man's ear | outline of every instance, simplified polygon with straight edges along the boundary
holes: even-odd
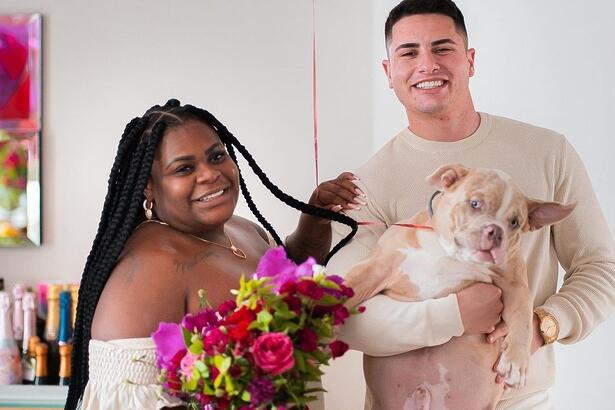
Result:
[[[429,183],[435,187],[440,190],[446,190],[458,181],[460,180],[468,174],[468,169],[462,165],[458,164],[447,164],[439,168],[432,174],[426,178]]]
[[[383,61],[382,59],[382,65],[384,70],[387,77],[388,85],[391,90],[393,88],[392,81],[390,73],[390,62],[388,59],[384,59]]]
[[[571,203],[566,205],[555,202],[546,202],[530,199],[528,201],[528,222],[530,231],[534,231],[546,226],[553,224],[562,220],[569,216],[576,206],[576,203]]]
[[[467,56],[469,64],[469,77],[473,77],[475,73],[475,49],[471,48],[467,50]]]

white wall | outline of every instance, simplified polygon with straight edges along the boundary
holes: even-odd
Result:
[[[477,110],[509,117],[552,129],[565,134],[583,159],[612,232],[615,232],[615,192],[611,189],[615,171],[613,156],[615,149],[615,80],[613,74],[615,63],[615,27],[615,4],[601,0],[592,0],[580,3],[552,0],[533,1],[529,0],[500,1],[458,0],[457,4],[464,14],[469,34],[469,46],[476,48],[476,75],[470,82]],[[613,409],[612,394],[615,387],[615,356],[612,352],[612,342],[615,338],[615,321],[612,317],[581,343],[571,346],[557,345],[557,378],[552,393],[556,409]],[[374,149],[379,147],[408,123],[401,106],[388,86],[380,66],[374,75],[373,99]],[[383,27],[387,14],[398,0],[374,1],[374,26]],[[386,56],[380,32],[374,38],[374,60],[380,61]]]
[[[169,3],[161,0],[86,2],[74,0],[2,0],[0,12],[41,12],[44,16],[43,247],[36,249],[0,249],[0,273],[10,286],[17,281],[32,283],[41,279],[78,279],[94,235],[118,139],[126,122],[150,106],[172,97],[210,109],[244,142],[278,185],[298,197],[306,198],[314,185],[312,157],[311,104],[311,0],[214,1],[196,0]],[[615,129],[610,120],[615,113],[612,71],[615,61],[612,24],[615,8],[609,3],[597,0],[585,2],[586,9],[551,0],[496,2],[458,0],[467,18],[471,45],[477,48],[477,76],[471,81],[477,108],[555,129],[566,134],[584,159],[611,227],[615,230],[615,195],[607,188],[614,171],[607,163],[615,148],[611,135]],[[372,152],[407,123],[402,109],[388,88],[379,64],[384,54],[382,35],[385,16],[396,1],[317,0],[319,106],[321,177],[329,178],[344,170],[352,170],[366,160]],[[558,409],[608,409],[608,394],[614,386],[615,356],[607,350],[615,335],[615,325],[612,319],[580,345],[558,348],[559,377],[553,394]],[[326,376],[329,410],[353,410],[362,408],[363,386],[359,353],[336,360]],[[261,209],[282,233],[290,232],[298,215],[270,198],[253,178],[247,178]],[[250,216],[242,203],[238,213]]]

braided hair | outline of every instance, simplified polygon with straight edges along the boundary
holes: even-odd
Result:
[[[351,227],[351,232],[333,248],[327,256],[326,261],[351,240],[357,230],[357,223],[350,217],[304,203],[285,193],[272,183],[247,150],[226,127],[207,111],[190,105],[181,106],[178,100],[172,99],[162,106],[157,105],[151,108],[141,117],[135,118],[128,123],[121,137],[108,182],[108,188],[97,232],[83,272],[79,294],[74,335],[74,345],[72,361],[72,376],[65,409],[75,409],[88,381],[88,347],[91,336],[91,325],[98,301],[109,277],[126,242],[136,226],[145,219],[141,208],[144,198],[144,190],[151,175],[152,163],[159,143],[167,130],[192,119],[205,123],[215,130],[233,160],[239,168],[235,148],[243,156],[252,170],[275,197],[292,207],[304,213],[336,221]],[[257,208],[239,170],[240,187],[247,204],[260,223],[272,236],[278,245],[284,246],[278,234]]]

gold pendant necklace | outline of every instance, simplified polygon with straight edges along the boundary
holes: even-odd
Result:
[[[229,235],[227,235],[225,231],[224,234],[228,240],[230,244],[230,246],[225,245],[220,243],[214,242],[189,233],[182,232],[199,240],[203,242],[211,244],[216,245],[229,250],[237,257],[241,259],[248,259],[244,251],[234,245]],[[139,226],[145,223],[152,222],[171,227],[168,223],[153,219],[149,220],[146,220],[139,225]]]

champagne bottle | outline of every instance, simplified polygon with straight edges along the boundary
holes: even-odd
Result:
[[[29,338],[28,347],[22,357],[23,379],[23,384],[34,384],[36,367],[36,347],[40,342],[40,338],[35,335]]]
[[[59,381],[59,385],[64,386],[70,385],[71,371],[71,362],[72,344],[64,344],[60,346],[60,360]]]
[[[31,292],[25,292],[22,299],[24,324],[23,329],[22,357],[23,379],[24,384],[33,384],[35,376],[35,359],[36,355],[35,351],[36,345],[41,340],[36,334],[36,316],[35,295]]]
[[[19,350],[14,338],[11,316],[9,312],[10,310],[10,299],[8,293],[4,291],[0,291],[0,385],[15,384],[21,384],[22,380],[22,370]]]
[[[60,294],[60,311],[59,328],[58,341],[60,345],[67,344],[71,342],[72,336],[72,303],[71,296],[70,292],[66,291],[62,291]]]
[[[22,299],[25,291],[24,287],[20,284],[15,284],[12,291],[14,300],[13,309],[13,327],[14,337],[18,346],[22,344],[23,338],[24,317],[23,316]]]
[[[45,329],[45,339],[48,345],[47,362],[48,371],[47,375],[50,384],[58,384],[59,364],[60,359],[59,354],[59,346],[58,342],[59,330],[60,313],[59,298],[61,289],[61,285],[49,285],[47,289],[47,319]]]
[[[34,384],[37,385],[46,385],[50,384],[48,373],[48,366],[47,359],[48,349],[47,344],[40,342],[36,347],[36,368]]]
[[[73,330],[75,326],[76,314],[77,304],[78,300],[79,286],[78,284],[73,284],[69,286],[71,287],[70,288],[72,307],[72,324]]]

